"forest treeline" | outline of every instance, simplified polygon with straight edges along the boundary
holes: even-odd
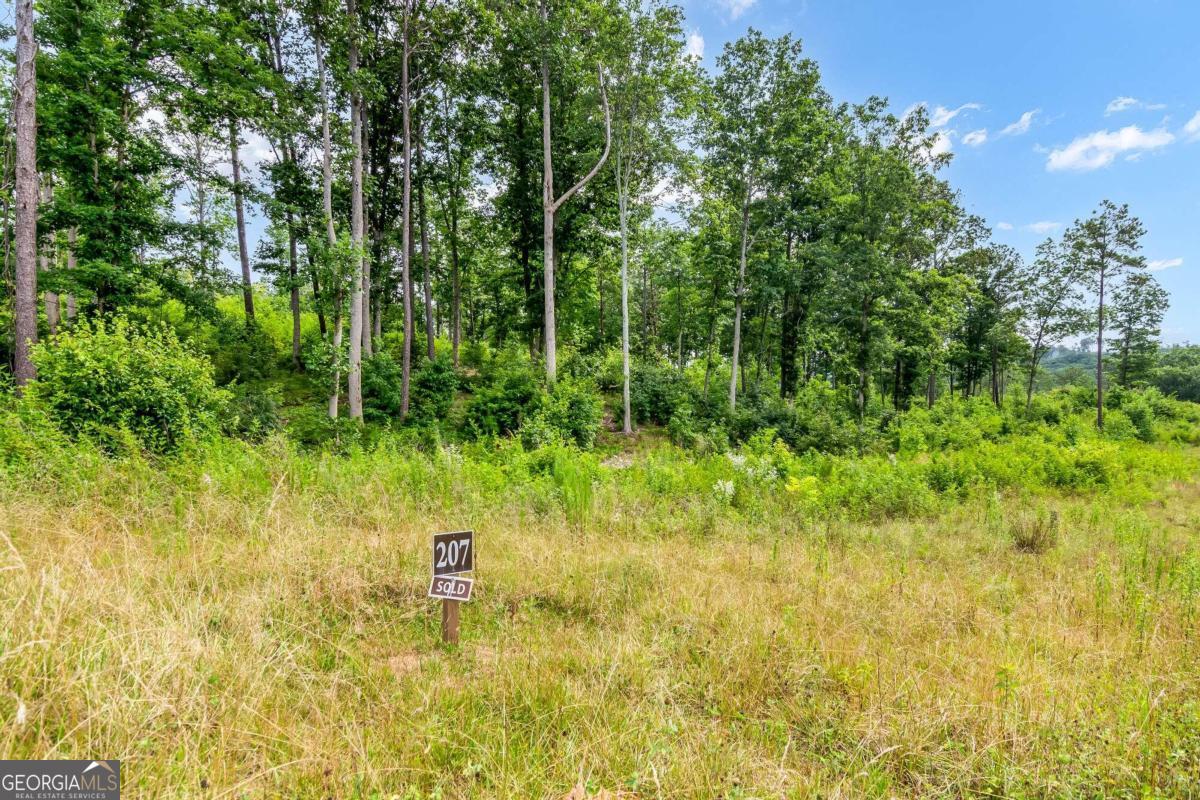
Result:
[[[381,0],[280,4],[266,0],[40,0],[18,0],[3,177],[3,354],[17,392],[40,375],[40,394],[85,419],[129,403],[121,423],[165,416],[153,394],[165,382],[190,393],[192,374],[211,373],[251,418],[274,419],[282,406],[298,417],[428,423],[444,420],[458,388],[470,389],[474,433],[507,433],[535,420],[571,434],[572,416],[597,417],[596,386],[620,395],[615,424],[730,421],[748,404],[766,423],[798,405],[821,405],[857,424],[948,395],[1030,404],[1045,354],[1067,338],[1091,337],[1095,420],[1103,427],[1106,388],[1157,385],[1168,393],[1195,394],[1199,360],[1184,350],[1159,365],[1159,330],[1168,299],[1139,254],[1144,227],[1127,207],[1106,201],[1025,260],[971,213],[941,173],[949,160],[923,107],[896,114],[881,97],[850,104],[831,97],[798,40],[750,31],[724,48],[711,74],[689,53],[682,9],[659,0],[544,0],[532,2]],[[99,402],[98,370],[112,389],[146,382],[145,397]],[[266,234],[252,251],[246,218],[254,210],[266,220]]]

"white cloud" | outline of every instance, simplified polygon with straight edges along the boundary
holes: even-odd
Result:
[[[705,46],[705,40],[698,30],[694,30],[688,33],[686,40],[686,55],[690,57],[703,58]]]
[[[1014,229],[1013,223],[1003,222],[998,222],[996,227],[1000,230],[1005,231],[1010,231]]]
[[[1107,104],[1105,111],[1106,116],[1129,110],[1138,110],[1157,111],[1166,108],[1165,104],[1157,103],[1151,103],[1127,96],[1119,96]]]
[[[983,144],[987,141],[988,137],[987,129],[980,129],[971,131],[964,135],[962,139],[963,143],[973,147],[977,147]]]
[[[1052,221],[1038,221],[1025,226],[1027,230],[1042,235],[1051,233],[1060,228],[1063,223]]]
[[[1010,124],[1001,130],[999,135],[1003,136],[1014,135],[1020,135],[1028,132],[1035,117],[1040,111],[1040,109],[1035,109],[1023,113],[1018,120]]]
[[[933,142],[930,150],[931,156],[939,156],[948,153],[952,151],[953,143],[952,137],[955,131],[939,131],[935,133]]]
[[[1195,115],[1186,123],[1183,129],[1183,133],[1188,139],[1188,141],[1196,141],[1200,140],[1200,111],[1197,111]]]
[[[1184,262],[1182,258],[1173,258],[1171,259],[1152,260],[1147,263],[1147,267],[1149,271],[1154,272],[1160,271],[1171,268],[1181,266]]]
[[[1143,131],[1135,124],[1113,132],[1104,130],[1078,137],[1064,147],[1054,149],[1049,153],[1046,165],[1048,171],[1090,171],[1110,165],[1118,155],[1130,156],[1165,147],[1175,140],[1175,136],[1162,128],[1150,131]]]
[[[931,115],[931,126],[937,128],[943,127],[964,111],[971,110],[978,110],[982,108],[980,104],[971,102],[964,104],[954,109],[949,109],[940,105],[935,108]]]
[[[757,0],[716,0],[719,4],[727,13],[730,19],[735,20],[756,4]]]

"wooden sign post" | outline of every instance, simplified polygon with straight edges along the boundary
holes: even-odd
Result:
[[[461,577],[461,573],[473,571],[474,562],[474,531],[458,531],[434,534],[432,554],[432,577],[428,596],[442,599],[441,629],[443,642],[457,644],[459,640],[459,604],[470,599],[473,587],[473,578]]]

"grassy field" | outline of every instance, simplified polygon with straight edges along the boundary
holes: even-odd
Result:
[[[822,486],[720,478],[731,459],[715,456],[702,463],[662,446],[578,463],[477,462],[450,448],[428,456],[382,450],[343,457],[303,455],[275,440],[254,448],[234,443],[177,463],[87,460],[47,467],[0,488],[0,753],[13,758],[121,758],[128,797],[472,798],[1200,797],[1200,450],[1128,444],[1139,453],[1105,487],[1084,491],[979,489],[905,513],[805,508],[803,500]],[[436,604],[426,599],[430,533],[465,526],[478,530],[477,597],[464,609],[461,647],[440,645]]]

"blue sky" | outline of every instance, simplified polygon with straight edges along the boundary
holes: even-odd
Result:
[[[1127,203],[1148,228],[1143,251],[1173,301],[1162,331],[1167,342],[1200,341],[1200,47],[1200,0],[732,0],[682,0],[692,41],[710,70],[723,45],[752,26],[773,37],[789,32],[803,40],[807,54],[819,63],[826,87],[837,100],[859,101],[873,94],[888,97],[898,112],[924,102],[941,126],[955,159],[944,175],[960,190],[967,209],[990,222],[996,239],[1031,255],[1036,244],[1092,210],[1104,198]]]

